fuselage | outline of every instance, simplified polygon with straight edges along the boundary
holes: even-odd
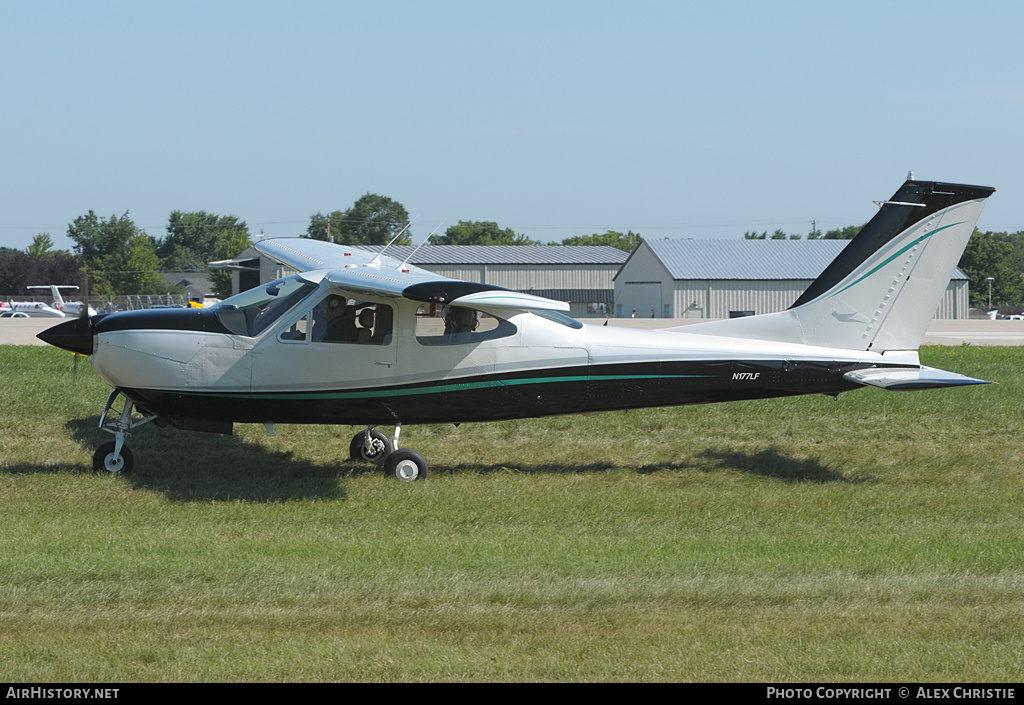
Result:
[[[32,317],[57,318],[65,318],[68,314],[64,311],[41,302],[32,302],[10,301],[10,310],[22,312]]]
[[[98,374],[148,412],[166,418],[235,422],[370,424],[467,422],[818,393],[835,394],[861,386],[842,378],[845,372],[872,367],[917,365],[917,353],[887,354],[728,338],[673,331],[650,331],[581,324],[561,314],[530,311],[497,311],[476,321],[474,330],[446,332],[440,319],[424,306],[404,298],[368,297],[345,291],[350,308],[361,308],[365,322],[353,323],[350,338],[331,340],[318,335],[319,309],[339,291],[307,275],[295,290],[265,308],[231,304],[205,309],[127,312],[92,318],[92,365]]]

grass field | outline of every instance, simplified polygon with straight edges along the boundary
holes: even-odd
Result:
[[[811,397],[474,425],[405,427],[403,444],[423,452],[431,464],[429,480],[405,485],[346,459],[353,427],[280,426],[272,437],[259,425],[239,425],[231,438],[143,426],[130,441],[137,469],[130,477],[92,475],[91,452],[109,436],[95,428],[108,390],[84,361],[73,375],[71,355],[51,348],[0,347],[0,682],[252,681],[830,681],[1019,682],[1024,661],[1024,348],[923,348],[923,362],[1000,384],[911,394],[867,389],[831,398]]]

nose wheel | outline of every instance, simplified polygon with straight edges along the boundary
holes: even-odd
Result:
[[[133,455],[129,448],[123,444],[118,453],[116,441],[110,441],[101,445],[93,455],[93,469],[95,473],[117,473],[126,475],[131,473],[134,468],[134,460]]]
[[[393,438],[389,438],[383,432],[371,426],[355,435],[350,444],[350,459],[373,462],[382,468],[384,475],[408,482],[425,479],[428,472],[428,465],[423,455],[414,450],[398,447],[401,425],[397,423]]]
[[[132,416],[134,408],[132,400],[125,397],[122,409],[119,413],[111,414],[114,404],[121,392],[115,389],[108,397],[99,425],[101,429],[114,435],[114,440],[101,444],[92,457],[93,469],[95,473],[107,473],[130,474],[134,468],[134,458],[132,452],[124,443],[130,430],[153,420],[155,416],[146,416],[140,420],[133,420]]]

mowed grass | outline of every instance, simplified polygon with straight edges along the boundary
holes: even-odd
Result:
[[[326,427],[237,425],[233,438],[142,426],[130,440],[137,471],[128,477],[92,475],[91,452],[109,436],[95,428],[108,390],[83,359],[74,374],[71,354],[47,348],[0,347],[0,681],[40,682],[233,681],[1019,681],[1024,665],[1024,348],[924,348],[923,362],[1000,384],[911,394],[865,389],[833,398],[809,397],[484,424],[403,428],[403,445],[422,451],[431,463],[429,480],[406,485],[346,459],[353,427]]]

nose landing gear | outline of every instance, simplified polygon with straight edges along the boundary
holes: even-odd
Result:
[[[155,415],[147,416],[140,420],[132,420],[134,402],[125,396],[122,409],[115,418],[107,419],[121,391],[115,389],[108,397],[99,425],[101,429],[114,435],[115,439],[102,444],[93,455],[93,469],[95,473],[111,473],[130,474],[134,468],[134,460],[132,452],[124,443],[126,438],[131,435],[128,431],[156,419]]]

